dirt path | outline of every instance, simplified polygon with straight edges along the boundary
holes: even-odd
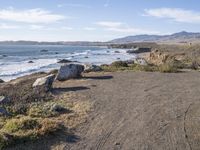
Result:
[[[176,150],[174,149],[183,150],[200,149],[200,73],[195,72],[172,74],[146,73],[125,72],[123,73],[111,73],[107,75],[101,75],[101,77],[92,79],[82,83],[82,86],[88,87],[91,89],[80,91],[94,102],[94,109],[86,126],[80,129],[79,133],[80,141],[79,141],[68,146],[64,149],[81,150],[144,150]]]

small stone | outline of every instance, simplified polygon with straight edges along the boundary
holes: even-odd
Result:
[[[44,49],[39,52],[48,52],[48,50]]]
[[[56,104],[55,104],[51,107],[51,111],[60,112],[64,110],[65,108],[60,105]]]
[[[28,63],[35,63],[32,61],[28,61]]]
[[[61,59],[63,60],[60,60],[56,63],[71,63],[72,61],[65,59]]]
[[[3,83],[6,82],[1,79],[0,80],[0,83]]]

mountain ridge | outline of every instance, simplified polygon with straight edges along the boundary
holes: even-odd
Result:
[[[200,33],[182,31],[180,32],[169,35],[152,35],[144,34],[142,35],[128,36],[121,38],[115,39],[108,42],[115,43],[125,43],[142,42],[175,42],[184,43],[196,41],[200,41]]]

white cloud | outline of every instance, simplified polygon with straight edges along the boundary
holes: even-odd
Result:
[[[117,32],[115,33],[134,34],[159,34],[159,32],[155,31],[147,30],[138,28],[130,27],[128,24],[120,22],[105,21],[101,21],[101,22],[94,23],[96,24],[102,27],[103,27],[104,30],[108,31]]]
[[[120,22],[106,21],[101,21],[94,24],[104,27],[114,28],[122,26],[124,23]]]
[[[73,30],[73,28],[72,27],[68,27],[64,26],[59,29],[66,30]]]
[[[17,29],[21,27],[14,25],[10,25],[3,23],[0,24],[0,29]]]
[[[33,30],[40,30],[44,28],[44,26],[38,25],[30,25],[30,29]]]
[[[49,11],[38,8],[34,9],[22,10],[17,10],[13,9],[9,8],[11,9],[6,9],[0,10],[0,19],[3,20],[14,21],[18,22],[31,23],[51,23],[59,21],[65,19],[66,17],[62,15],[56,14],[54,14]]]
[[[159,32],[155,31],[141,29],[137,28],[126,27],[123,27],[119,28],[108,28],[105,30],[112,31],[122,33],[137,34],[159,34]]]
[[[68,3],[66,4],[58,4],[57,6],[58,8],[67,7],[71,7],[84,8],[92,8],[90,6],[81,4],[72,3]]]
[[[93,27],[92,27],[85,27],[84,30],[89,31],[93,31],[97,29]]]
[[[188,10],[177,8],[159,8],[155,9],[145,9],[145,13],[144,16],[151,16],[159,18],[164,18],[171,19],[177,22],[190,23],[200,23],[200,12],[196,12],[194,11]]]

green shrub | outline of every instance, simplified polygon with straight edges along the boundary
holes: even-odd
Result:
[[[171,63],[167,63],[163,64],[159,66],[158,67],[159,72],[166,73],[174,73],[178,72],[178,68]]]
[[[35,128],[38,127],[39,124],[36,119],[35,119],[28,117],[21,117],[19,118],[11,119],[7,121],[3,128],[4,131],[8,133],[11,133],[16,132],[22,130],[30,130]]]
[[[49,117],[53,117],[57,115],[58,115],[58,113],[54,111],[51,110],[51,106],[54,105],[50,103],[46,103],[45,105],[41,103],[37,103],[39,104],[35,104],[31,106],[28,112],[28,115],[31,117],[39,117],[44,118]]]
[[[46,119],[48,118],[43,119],[35,118],[35,119],[25,116],[19,116],[19,118],[15,118],[7,120],[7,122],[4,126],[0,131],[0,149],[7,147],[11,145],[15,145],[22,142],[26,141],[30,141],[38,139],[38,138],[49,134],[61,129],[62,127],[62,125],[57,121],[52,120],[54,119]]]
[[[109,66],[118,68],[123,67],[128,67],[128,64],[126,62],[122,61],[116,61],[114,62]]]
[[[143,65],[136,64],[129,66],[133,69],[130,70],[139,71],[152,72],[154,72],[158,70],[157,66],[151,65]]]

